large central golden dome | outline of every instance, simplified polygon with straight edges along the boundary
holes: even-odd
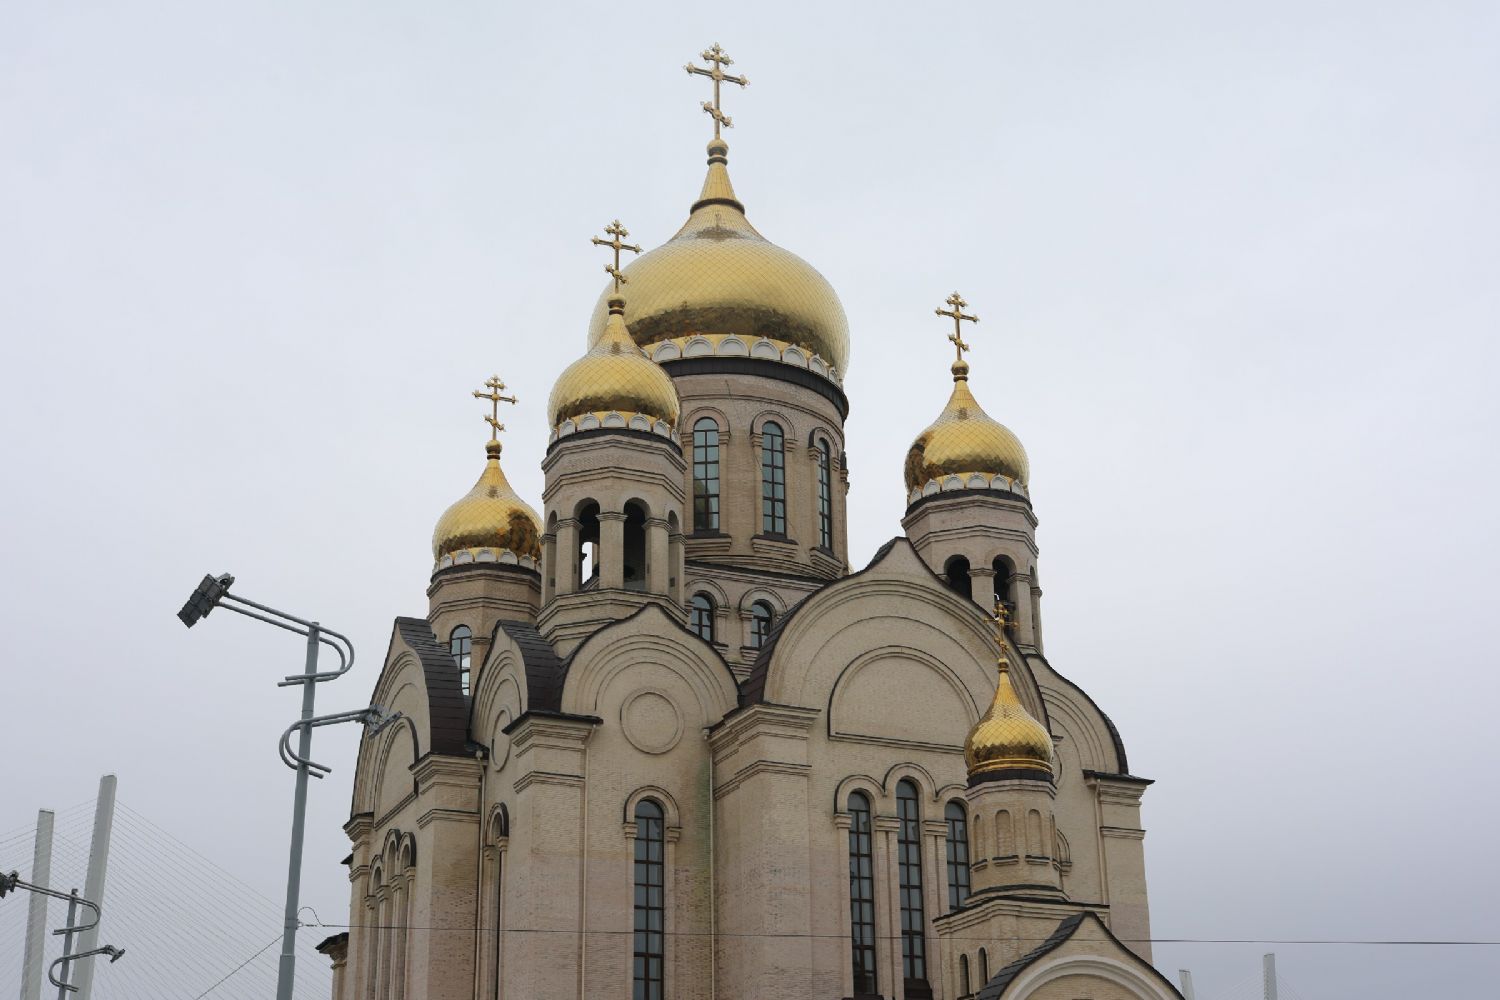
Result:
[[[709,171],[701,194],[684,226],[666,243],[640,257],[625,268],[627,303],[624,319],[636,343],[643,346],[694,336],[736,335],[752,344],[761,337],[820,356],[842,376],[849,359],[848,323],[842,306],[830,283],[806,261],[765,239],[748,221],[727,174],[727,144],[717,138],[709,144]],[[603,335],[612,290],[607,288],[599,299],[590,324],[590,345]]]

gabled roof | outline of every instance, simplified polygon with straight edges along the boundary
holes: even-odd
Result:
[[[541,634],[535,625],[526,622],[501,620],[496,623],[495,633],[503,632],[519,649],[525,674],[527,703],[522,711],[538,711],[555,712],[560,710],[565,667],[552,646]]]
[[[396,633],[418,658],[424,673],[430,723],[426,752],[445,755],[467,756],[467,726],[468,708],[462,691],[458,668],[452,656],[440,645],[426,618],[399,617],[395,619]]]
[[[1067,942],[1086,921],[1091,921],[1112,945],[1165,988],[1166,995],[1181,999],[1181,994],[1173,984],[1151,965],[1122,943],[1094,912],[1085,911],[1064,919],[1053,932],[1039,947],[1004,966],[975,994],[975,1000],[1002,1000],[1011,984],[1028,968]]]

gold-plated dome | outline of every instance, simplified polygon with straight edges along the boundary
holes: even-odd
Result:
[[[534,510],[520,499],[508,482],[500,466],[500,442],[492,439],[487,445],[487,461],[483,473],[470,491],[447,509],[437,523],[433,536],[433,554],[436,561],[465,550],[487,549],[507,550],[519,557],[540,558],[540,522]]]
[[[968,476],[976,473],[988,476],[1001,475],[1027,485],[1030,465],[1020,441],[1010,430],[987,415],[975,399],[968,386],[969,365],[960,359],[952,367],[954,386],[950,399],[938,419],[922,432],[910,447],[905,464],[905,480],[908,491],[921,488],[931,480],[940,480],[950,475]]]
[[[555,384],[549,399],[548,410],[554,426],[590,413],[600,416],[613,411],[627,417],[637,413],[675,426],[679,415],[680,404],[675,385],[662,369],[648,359],[632,339],[623,319],[625,304],[623,299],[612,295],[603,334],[584,355],[564,370]]]
[[[1011,680],[1002,638],[998,685],[992,704],[970,733],[965,744],[965,758],[970,781],[1001,772],[1034,772],[1038,778],[1053,776],[1053,744],[1047,729],[1027,712],[1019,700]]]
[[[842,375],[849,361],[848,323],[842,306],[830,283],[804,260],[766,240],[746,219],[743,205],[735,195],[727,170],[727,143],[716,137],[709,145],[709,171],[700,195],[683,227],[665,244],[639,257],[624,269],[631,294],[623,317],[636,343],[643,346],[700,334],[711,338],[733,334],[752,343],[762,336],[781,345],[794,345],[825,360]],[[603,337],[612,292],[607,288],[600,298],[590,323],[590,344]]]

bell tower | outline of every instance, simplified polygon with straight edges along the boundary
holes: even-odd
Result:
[[[552,437],[543,463],[546,527],[542,538],[543,560],[542,605],[537,625],[563,656],[587,634],[654,601],[685,622],[681,596],[683,550],[682,535],[687,467],[676,432],[681,407],[672,380],[639,349],[625,325],[620,252],[640,249],[622,241],[629,233],[617,220],[605,229],[610,239],[593,238],[594,244],[611,248],[614,262],[604,266],[615,282],[603,335],[557,379],[547,405]]]
[[[988,609],[999,600],[1013,618],[1015,643],[1023,649],[1041,651],[1040,587],[1037,581],[1036,520],[1028,493],[1029,462],[1017,435],[985,413],[970,389],[970,366],[963,355],[972,349],[962,338],[962,323],[978,323],[979,316],[964,312],[969,304],[955,291],[935,313],[953,320],[954,330],[948,337],[957,352],[951,368],[954,386],[941,415],[918,436],[908,451],[904,472],[908,503],[902,525],[919,554],[950,588]]]

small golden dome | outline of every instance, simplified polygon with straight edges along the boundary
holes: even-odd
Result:
[[[537,514],[513,490],[501,469],[499,459],[501,449],[498,441],[492,439],[487,445],[487,460],[485,469],[472,489],[447,509],[437,523],[433,536],[433,556],[439,560],[462,550],[487,549],[509,550],[519,557],[541,558],[540,523]]]
[[[625,301],[612,294],[604,331],[590,349],[560,375],[549,398],[548,411],[555,426],[570,418],[577,418],[589,413],[600,415],[614,411],[626,416],[637,413],[676,426],[680,405],[675,385],[661,368],[649,360],[632,339],[623,319]]]
[[[1053,744],[1047,729],[1027,712],[1020,702],[1012,683],[1002,645],[997,689],[992,704],[970,733],[965,744],[965,759],[971,781],[988,774],[1010,771],[1032,771],[1039,777],[1052,777]]]
[[[905,464],[905,480],[908,491],[923,487],[927,482],[953,475],[965,476],[976,473],[988,476],[1001,475],[1028,485],[1029,463],[1020,441],[1010,430],[987,415],[975,399],[968,386],[969,365],[961,360],[951,366],[955,384],[948,403],[936,421],[920,434],[910,447]]]
[[[849,361],[848,323],[842,306],[830,283],[806,261],[766,240],[746,219],[742,203],[736,197],[727,172],[727,144],[717,138],[709,144],[709,168],[704,187],[685,224],[668,242],[636,259],[624,269],[630,293],[624,319],[636,343],[643,346],[694,335],[737,335],[752,342],[761,337],[795,346],[821,357],[842,375]],[[590,325],[590,345],[604,336],[610,289],[599,298]]]

